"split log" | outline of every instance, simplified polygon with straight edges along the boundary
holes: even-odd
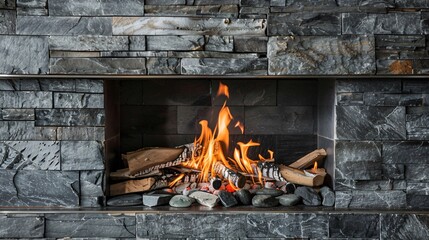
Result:
[[[325,158],[327,155],[325,149],[317,149],[315,150],[296,161],[289,165],[289,167],[299,169],[305,169],[309,168],[313,166],[315,162],[318,162]]]
[[[180,147],[184,147],[182,152],[175,160],[164,163],[147,168],[136,173],[137,174],[146,174],[156,170],[165,168],[170,167],[177,166],[186,161],[190,160],[193,154],[199,154],[199,149],[197,146],[196,150],[193,143],[189,144],[187,144]]]
[[[229,181],[237,187],[240,188],[244,187],[244,186],[246,182],[246,178],[241,174],[228,168],[225,166],[220,162],[216,162],[214,168],[215,172],[220,175],[224,178]]]
[[[324,181],[324,176],[316,174],[313,174],[309,172],[297,169],[282,165],[279,165],[280,173],[285,180],[289,182],[297,184],[311,187],[318,186],[322,185]]]
[[[163,173],[159,170],[155,170],[146,174],[137,174],[131,175],[129,171],[129,168],[124,168],[126,169],[120,169],[114,172],[111,172],[110,175],[110,179],[115,180],[119,180],[138,179],[145,178],[155,176],[161,176],[162,174]]]
[[[142,192],[148,191],[151,190],[153,185],[155,184],[156,180],[155,178],[144,178],[146,179],[136,180],[130,180],[118,183],[112,184],[110,186],[110,195],[113,196],[125,194],[129,193]]]
[[[123,155],[123,157],[128,163],[129,171],[131,175],[135,174],[151,167],[173,161],[178,158],[180,154],[184,151],[184,147],[180,148],[145,148],[133,153]]]

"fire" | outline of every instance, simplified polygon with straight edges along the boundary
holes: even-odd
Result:
[[[238,147],[234,149],[233,157],[228,157],[227,155],[229,147],[230,139],[228,127],[234,118],[226,104],[227,100],[226,99],[219,112],[217,123],[213,130],[210,128],[207,120],[203,120],[199,122],[202,128],[200,136],[194,141],[194,147],[201,146],[201,151],[198,155],[194,154],[189,162],[184,163],[185,168],[186,167],[197,169],[201,171],[200,176],[200,181],[208,182],[210,178],[214,178],[221,174],[216,171],[216,165],[221,164],[231,171],[249,174],[257,176],[262,184],[262,175],[257,169],[257,162],[260,160],[267,160],[261,156],[259,160],[253,160],[248,157],[248,150],[252,147],[259,146],[260,144],[251,140],[247,143],[239,142],[237,143]],[[228,100],[229,96],[229,91],[227,86],[221,83],[220,83],[217,95],[219,96],[224,95]],[[237,121],[234,127],[239,127],[244,134],[244,126],[241,122]],[[229,179],[228,179],[231,186],[237,188],[233,182]],[[270,158],[273,159],[273,152],[270,150]]]
[[[315,162],[313,167],[311,171],[315,173],[316,173],[318,168],[318,164],[319,163]]]

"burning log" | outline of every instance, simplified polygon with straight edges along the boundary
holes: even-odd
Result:
[[[275,163],[271,162],[259,162],[257,167],[258,167],[263,177],[267,177],[273,179],[277,181],[285,182],[286,181],[281,175],[279,167]]]
[[[215,172],[223,177],[228,180],[237,187],[240,188],[244,187],[244,186],[246,182],[246,178],[241,174],[230,169],[225,166],[220,162],[216,162],[214,168]]]
[[[316,149],[308,154],[289,165],[289,167],[299,169],[305,169],[309,168],[314,165],[315,162],[318,162],[325,158],[327,155],[326,150],[324,149]]]
[[[324,181],[324,176],[322,175],[317,174],[313,174],[309,172],[297,169],[282,165],[279,165],[280,173],[283,178],[287,181],[293,183],[301,185],[313,187],[322,185]]]

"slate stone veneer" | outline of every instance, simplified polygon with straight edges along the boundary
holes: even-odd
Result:
[[[427,38],[429,31],[429,2],[413,0],[135,0],[0,0],[0,74],[38,74],[39,79],[1,79],[0,87],[0,206],[7,207],[60,206],[65,207],[99,207],[104,198],[105,165],[103,161],[105,133],[104,92],[102,80],[75,79],[69,80],[42,78],[47,74],[126,74],[149,75],[239,75],[243,76],[288,75],[422,75],[428,73],[429,61]],[[338,79],[334,86],[336,123],[335,136],[329,141],[335,141],[336,208],[403,208],[428,209],[428,164],[429,142],[427,99],[429,84],[426,80],[394,79],[371,79],[362,80]],[[41,212],[36,214],[0,214],[0,238],[109,237],[113,238],[204,237],[264,237],[424,239],[429,233],[427,214],[390,213],[356,214],[326,213],[208,214],[189,215],[171,214],[139,214],[135,216],[114,216],[106,214],[46,214]],[[210,223],[220,230],[201,232],[198,227],[180,226],[191,235],[179,235],[175,224],[190,223]],[[269,109],[275,114],[285,109],[294,113],[299,110],[288,105]],[[253,103],[243,102],[240,106],[249,117],[257,107],[248,107]],[[188,135],[192,129],[176,121],[177,131]],[[181,107],[182,114],[196,110],[196,106]],[[151,111],[165,111],[155,103]],[[263,109],[272,103],[261,102]],[[279,129],[289,134],[290,129]],[[357,226],[366,231],[356,231]]]

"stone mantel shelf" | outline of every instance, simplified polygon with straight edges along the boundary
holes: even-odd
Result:
[[[10,74],[0,74],[0,79],[21,79],[25,78],[30,79],[59,79],[57,78],[66,79],[77,79],[81,78],[90,79],[155,79],[153,78],[162,79],[199,79],[204,78],[217,79],[221,78],[222,79],[307,79],[311,78],[324,79],[366,79],[370,78],[375,79],[401,79],[405,78],[410,79],[429,79],[429,74],[425,75],[261,75],[257,76],[235,75],[129,75],[107,74],[88,75],[70,74],[41,75],[31,74],[20,75]]]
[[[167,214],[178,213],[201,214],[240,214],[263,213],[277,213],[294,214],[298,213],[333,214],[425,214],[425,215],[429,214],[429,209],[376,209],[336,209],[333,207],[326,207],[320,206],[316,207],[306,206],[284,207],[264,208],[257,208],[250,206],[242,206],[231,208],[227,208],[219,206],[212,208],[201,206],[193,206],[189,208],[183,208],[183,209],[166,206],[162,206],[153,208],[140,206],[138,207],[113,207],[91,208],[19,208],[0,208],[0,214],[96,214],[94,213],[117,215],[122,214],[126,215],[143,214]]]

